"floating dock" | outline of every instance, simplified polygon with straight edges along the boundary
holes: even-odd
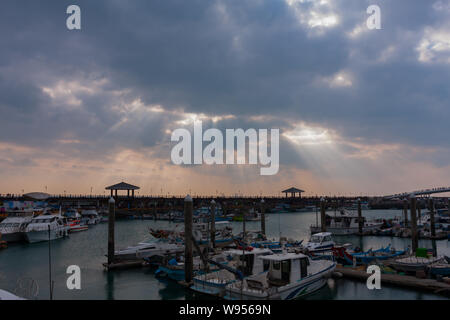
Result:
[[[132,261],[122,261],[114,262],[109,264],[107,263],[103,263],[103,266],[108,270],[120,269],[124,269],[140,267],[146,266],[145,265],[144,261],[138,260],[134,260]]]
[[[434,293],[438,293],[448,295],[450,295],[450,284],[432,279],[423,279],[417,278],[413,276],[394,274],[389,274],[381,273],[381,283],[397,286],[405,287],[422,290],[431,291]],[[355,268],[349,267],[337,266],[336,271],[342,274],[344,278],[351,278],[363,281],[366,281],[371,274],[367,273],[366,270],[361,270],[361,268]]]

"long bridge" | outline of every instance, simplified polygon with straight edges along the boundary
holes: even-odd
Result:
[[[439,187],[441,188],[436,188],[417,190],[418,191],[407,192],[396,194],[385,196],[384,195],[383,199],[406,198],[407,198],[411,196],[428,195],[434,194],[437,193],[443,193],[450,192],[450,187]]]

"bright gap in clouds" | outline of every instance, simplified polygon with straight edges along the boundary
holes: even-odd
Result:
[[[333,143],[333,139],[328,129],[325,129],[320,127],[316,127],[308,126],[304,124],[301,124],[294,129],[284,132],[283,135],[296,145],[309,145],[328,144]]]

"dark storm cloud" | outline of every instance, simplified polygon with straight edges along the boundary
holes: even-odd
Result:
[[[65,27],[65,8],[74,1],[3,1],[0,5],[0,35],[2,42],[0,53],[0,113],[0,134],[3,141],[51,146],[58,139],[79,139],[82,143],[62,149],[75,155],[80,149],[94,157],[96,153],[116,147],[151,147],[168,139],[165,129],[181,117],[174,113],[117,112],[114,106],[124,106],[139,98],[144,105],[160,104],[167,111],[183,110],[187,112],[221,115],[233,114],[235,118],[219,122],[218,126],[237,128],[260,127],[278,125],[286,131],[299,121],[312,122],[335,130],[346,139],[359,138],[368,143],[433,144],[448,148],[447,132],[450,112],[448,105],[449,64],[441,63],[426,64],[419,62],[417,48],[427,26],[444,29],[449,16],[432,8],[433,1],[380,1],[383,30],[369,31],[353,39],[347,35],[358,25],[365,25],[367,6],[378,1],[332,0],[327,11],[338,16],[339,24],[321,31],[307,27],[307,21],[299,21],[298,13],[307,14],[309,10],[318,10],[313,1],[306,1],[289,7],[285,1],[75,1],[82,8],[82,31],[68,31]],[[77,107],[68,107],[65,98],[52,99],[41,87],[54,88],[61,80],[89,86],[102,79],[109,80],[91,92],[79,91],[72,95],[82,103]],[[352,75],[352,87],[331,87],[320,79],[329,79],[343,70]],[[286,162],[302,165],[292,145],[287,140],[281,152]],[[249,116],[265,115],[284,120],[247,121]],[[384,61],[377,61],[391,45],[394,52]]]

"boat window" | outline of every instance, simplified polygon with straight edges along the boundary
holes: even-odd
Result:
[[[268,260],[263,260],[263,271],[267,271],[268,270],[270,265],[270,261]]]
[[[324,241],[332,241],[331,236],[326,236],[324,239]]]
[[[279,270],[280,268],[280,262],[276,261],[274,261],[273,264],[273,269],[275,270]]]
[[[307,258],[304,258],[300,259],[300,270],[301,276],[302,278],[307,276],[307,267],[309,264],[309,262]]]
[[[286,261],[282,261],[281,266],[281,277],[283,281],[289,282],[290,272],[290,267],[291,265],[290,260],[284,260]]]

